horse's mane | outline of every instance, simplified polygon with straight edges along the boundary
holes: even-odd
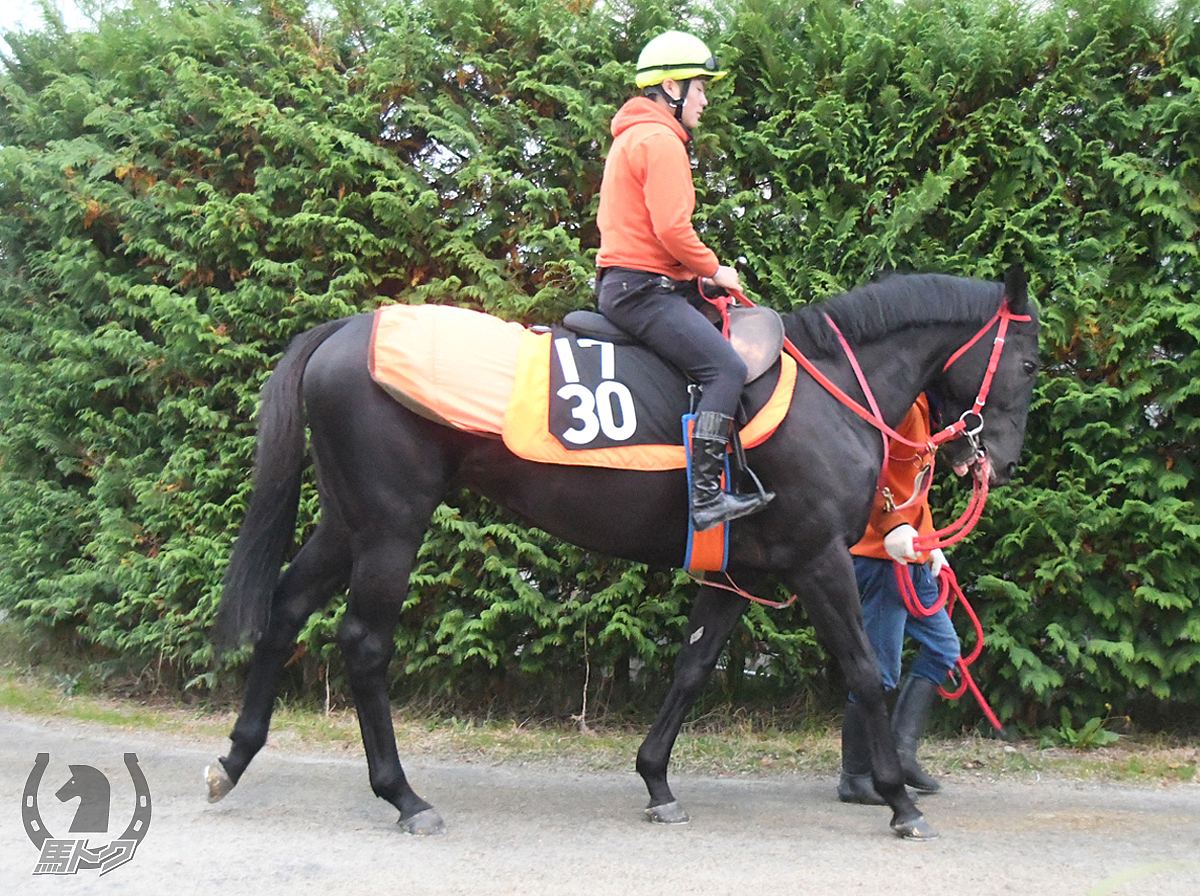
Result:
[[[840,351],[836,335],[825,319],[825,314],[832,318],[850,343],[860,345],[871,343],[902,329],[933,324],[984,323],[997,311],[1003,290],[1002,283],[935,274],[894,275],[862,285],[825,301],[803,307],[795,311],[788,327],[797,327],[818,355],[829,355]]]

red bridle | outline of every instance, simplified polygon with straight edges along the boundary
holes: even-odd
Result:
[[[1030,321],[1032,316],[1013,314],[1004,295],[997,311],[979,331],[950,356],[942,369],[947,370],[969,350],[994,326],[998,325],[987,368],[972,407],[963,413],[957,421],[933,435],[927,444],[917,443],[899,434],[884,421],[868,382],[847,340],[831,318],[826,315],[826,321],[833,330],[855,374],[868,406],[864,407],[824,374],[785,336],[784,349],[827,391],[854,413],[880,431],[884,443],[883,466],[880,477],[882,483],[886,474],[891,440],[897,441],[932,456],[943,442],[960,437],[967,438],[978,464],[975,469],[973,498],[963,516],[946,528],[922,537],[921,551],[946,546],[964,538],[981,516],[987,494],[989,473],[986,464],[986,457],[980,438],[984,423],[982,414],[1000,359],[1011,321]],[[932,477],[926,473],[918,477],[918,490],[899,506],[903,508],[921,499],[928,490]],[[731,298],[748,307],[755,304],[742,293],[731,290]],[[720,299],[710,300],[720,308]]]
[[[971,409],[963,413],[957,421],[932,436],[929,444],[917,443],[902,436],[884,422],[869,385],[848,343],[832,319],[826,317],[848,359],[870,407],[870,411],[864,408],[820,372],[789,340],[785,339],[785,348],[818,382],[854,412],[881,431],[885,439],[893,439],[914,448],[935,449],[943,443],[961,436],[968,438],[978,454],[982,450],[978,443],[978,436],[983,427],[982,412],[996,372],[1006,339],[1007,331],[1011,321],[1030,321],[1031,316],[1013,314],[1004,296],[997,311],[987,323],[949,358],[942,369],[947,370],[984,336],[998,321],[999,325],[986,371]]]

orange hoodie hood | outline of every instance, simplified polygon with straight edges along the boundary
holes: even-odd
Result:
[[[685,143],[691,140],[691,136],[684,126],[650,97],[637,97],[625,103],[612,119],[610,130],[613,137],[618,137],[627,130],[639,124],[648,124],[665,125]]]

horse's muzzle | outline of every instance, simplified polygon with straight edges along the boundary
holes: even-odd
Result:
[[[1012,462],[998,467],[993,465],[990,458],[984,453],[973,457],[967,462],[958,461],[952,462],[953,470],[957,476],[962,477],[970,473],[976,479],[982,481],[986,479],[989,486],[995,486],[1007,484],[1012,478],[1016,471],[1016,463]]]

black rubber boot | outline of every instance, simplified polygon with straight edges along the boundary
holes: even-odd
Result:
[[[732,418],[716,412],[704,411],[697,416],[692,437],[691,470],[691,517],[695,531],[703,531],[719,524],[754,513],[764,508],[775,495],[769,492],[751,495],[735,494],[724,491],[721,485]]]
[[[872,779],[869,747],[867,743],[864,712],[857,703],[847,702],[845,709],[842,730],[842,767],[837,792],[839,800],[843,802],[871,805],[883,805],[887,802],[875,790]]]
[[[917,750],[924,733],[930,710],[937,693],[938,685],[926,679],[909,676],[901,689],[892,715],[892,724],[901,766],[907,785],[922,793],[935,793],[941,790],[941,784],[923,770],[916,757]]]

